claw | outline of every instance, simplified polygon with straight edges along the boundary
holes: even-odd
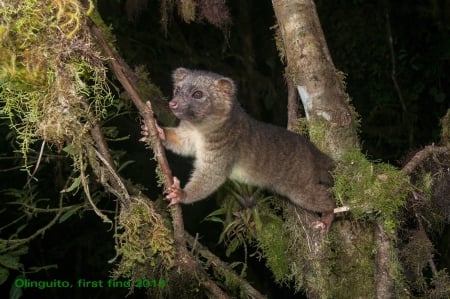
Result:
[[[165,198],[170,201],[169,206],[171,206],[183,201],[186,196],[185,192],[184,192],[180,186],[180,182],[177,177],[173,177],[173,184],[169,187],[167,189],[164,193],[166,194]]]
[[[142,137],[138,140],[141,142],[147,142],[148,140],[149,132],[148,128],[145,124],[145,123],[141,125],[141,132],[140,132],[143,137]],[[156,120],[155,119],[155,124],[158,135],[158,136],[161,140],[165,140],[165,134],[163,129],[157,124]]]

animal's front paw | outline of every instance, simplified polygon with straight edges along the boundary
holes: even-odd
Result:
[[[150,135],[148,127],[144,124],[142,124],[141,127],[141,133],[142,137],[139,140],[139,141],[144,142],[148,142],[148,136]],[[163,129],[158,125],[156,121],[155,120],[155,125],[158,135],[158,136],[161,140],[165,140],[165,134]]]
[[[158,124],[155,120],[155,124],[158,135],[159,138],[164,141],[166,138],[164,131]]]
[[[182,189],[180,186],[180,181],[175,177],[173,177],[173,184],[165,191],[167,200],[170,200],[169,206],[171,206],[178,203],[182,201],[186,198],[186,194]]]
[[[323,221],[319,220],[315,221],[311,224],[312,228],[317,230],[326,231],[328,230],[327,226]]]
[[[140,142],[144,142],[144,143],[148,142],[148,138],[149,134],[148,127],[144,124],[142,124],[141,127],[141,132],[140,132],[142,136],[139,140]]]

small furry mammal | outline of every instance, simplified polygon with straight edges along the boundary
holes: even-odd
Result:
[[[282,128],[257,121],[244,112],[236,98],[236,88],[233,80],[214,73],[178,68],[173,72],[174,96],[168,105],[180,122],[178,127],[158,128],[160,137],[165,147],[178,154],[195,157],[194,168],[191,178],[182,190],[178,179],[174,176],[174,183],[166,192],[171,205],[178,203],[191,203],[204,199],[216,190],[229,178],[251,185],[267,188],[287,197],[295,204],[305,209],[322,214],[321,226],[328,229],[333,219],[334,200],[326,189],[333,184],[330,172],[334,167],[334,161],[316,148],[311,142],[299,135]],[[148,133],[144,126],[142,142],[146,140]]]

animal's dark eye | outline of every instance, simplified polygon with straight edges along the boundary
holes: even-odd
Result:
[[[199,91],[196,91],[192,93],[192,97],[195,99],[201,99],[203,96],[203,92],[198,90]]]
[[[175,87],[173,92],[175,96],[176,95],[179,93],[180,89],[180,87],[176,86],[178,87]]]

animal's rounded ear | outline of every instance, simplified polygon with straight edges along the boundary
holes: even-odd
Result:
[[[178,82],[182,80],[187,76],[190,71],[191,70],[189,70],[185,68],[180,68],[182,67],[178,68],[173,72],[172,77],[174,82]]]
[[[224,77],[215,81],[215,84],[218,89],[219,90],[229,95],[234,95],[236,88],[234,83],[231,79]]]

